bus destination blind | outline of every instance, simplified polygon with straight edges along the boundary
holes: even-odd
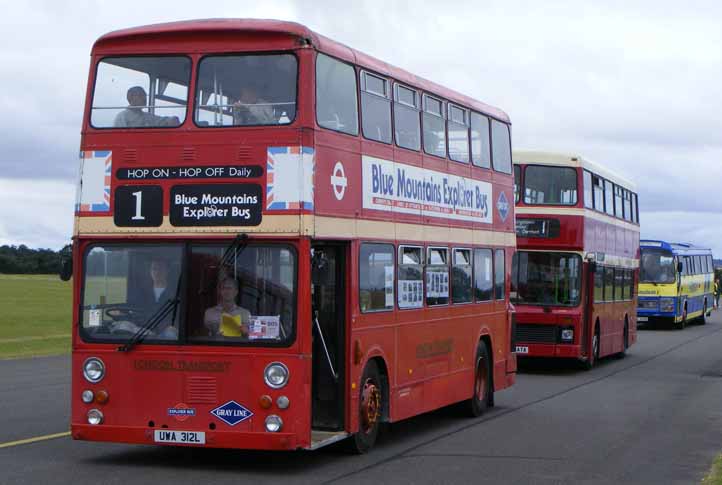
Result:
[[[213,185],[176,185],[171,189],[170,212],[170,221],[173,226],[256,226],[261,223],[262,215],[262,198],[261,187],[257,184],[217,184]]]

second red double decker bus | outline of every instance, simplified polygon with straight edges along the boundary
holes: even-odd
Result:
[[[604,168],[577,155],[539,152],[514,151],[517,251],[513,259],[512,276],[512,300],[515,304],[517,321],[515,335],[516,351],[519,356],[562,357],[579,359],[590,367],[601,357],[613,354],[623,354],[636,340],[636,286],[639,262],[639,235],[638,200],[632,183]]]
[[[106,34],[93,45],[81,144],[81,180],[75,218],[72,437],[84,440],[258,449],[313,449],[348,437],[357,452],[372,447],[381,422],[396,421],[459,401],[467,401],[469,413],[477,416],[493,403],[493,393],[513,384],[517,365],[512,343],[508,280],[515,246],[510,124],[506,113],[381,62],[294,23],[253,20],[205,20],[146,26]]]

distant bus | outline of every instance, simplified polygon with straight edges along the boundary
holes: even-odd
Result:
[[[641,240],[640,245],[641,254],[639,292],[637,315],[637,322],[646,324],[671,323],[681,330],[692,320],[704,324],[711,311],[713,304],[714,267],[711,249],[684,243],[672,243],[659,240]]]
[[[72,437],[81,440],[253,449],[315,449],[347,438],[350,447],[362,453],[372,446],[382,423],[400,420],[464,400],[468,414],[478,415],[492,405],[494,393],[514,384],[517,360],[512,345],[509,277],[515,244],[510,119],[500,110],[428,81],[316,33],[299,24],[280,21],[225,19],[192,21],[138,27],[105,34],[93,46],[81,142],[81,183],[75,216]]]
[[[634,289],[638,271],[639,239],[638,198],[633,184],[605,168],[577,155],[536,152],[515,151],[513,155],[515,180],[517,251],[512,264],[512,300],[516,308],[515,348],[518,356],[561,357],[580,359],[590,368],[601,357],[613,354],[623,354],[636,340],[636,306]]]

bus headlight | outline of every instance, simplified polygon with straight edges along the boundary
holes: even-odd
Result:
[[[660,306],[660,311],[665,312],[670,312],[674,311],[675,307],[675,299],[673,298],[660,298],[659,302]]]
[[[264,371],[264,381],[270,388],[279,389],[285,386],[288,381],[289,375],[288,368],[283,364],[279,362],[274,362],[268,365],[267,365]]]
[[[105,364],[98,358],[93,357],[86,359],[83,365],[83,374],[86,379],[87,380],[92,383],[97,383],[101,381],[104,377],[105,373]]]
[[[89,424],[94,425],[98,425],[102,423],[104,418],[103,414],[100,410],[96,409],[92,409],[88,411],[87,416],[87,420]]]
[[[564,342],[572,342],[574,338],[574,330],[571,328],[566,328],[561,330],[561,340]]]
[[[269,415],[265,420],[265,427],[267,431],[272,432],[276,432],[280,431],[283,425],[283,421],[279,416],[275,415]]]

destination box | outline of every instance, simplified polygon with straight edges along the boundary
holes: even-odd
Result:
[[[150,180],[173,179],[207,179],[224,178],[247,179],[260,178],[263,174],[263,167],[256,165],[250,166],[200,166],[168,167],[125,167],[121,168],[116,171],[116,177],[120,180]]]
[[[170,221],[173,226],[255,226],[260,224],[262,217],[262,196],[260,184],[221,184],[219,185],[179,185],[172,187],[170,205]]]

